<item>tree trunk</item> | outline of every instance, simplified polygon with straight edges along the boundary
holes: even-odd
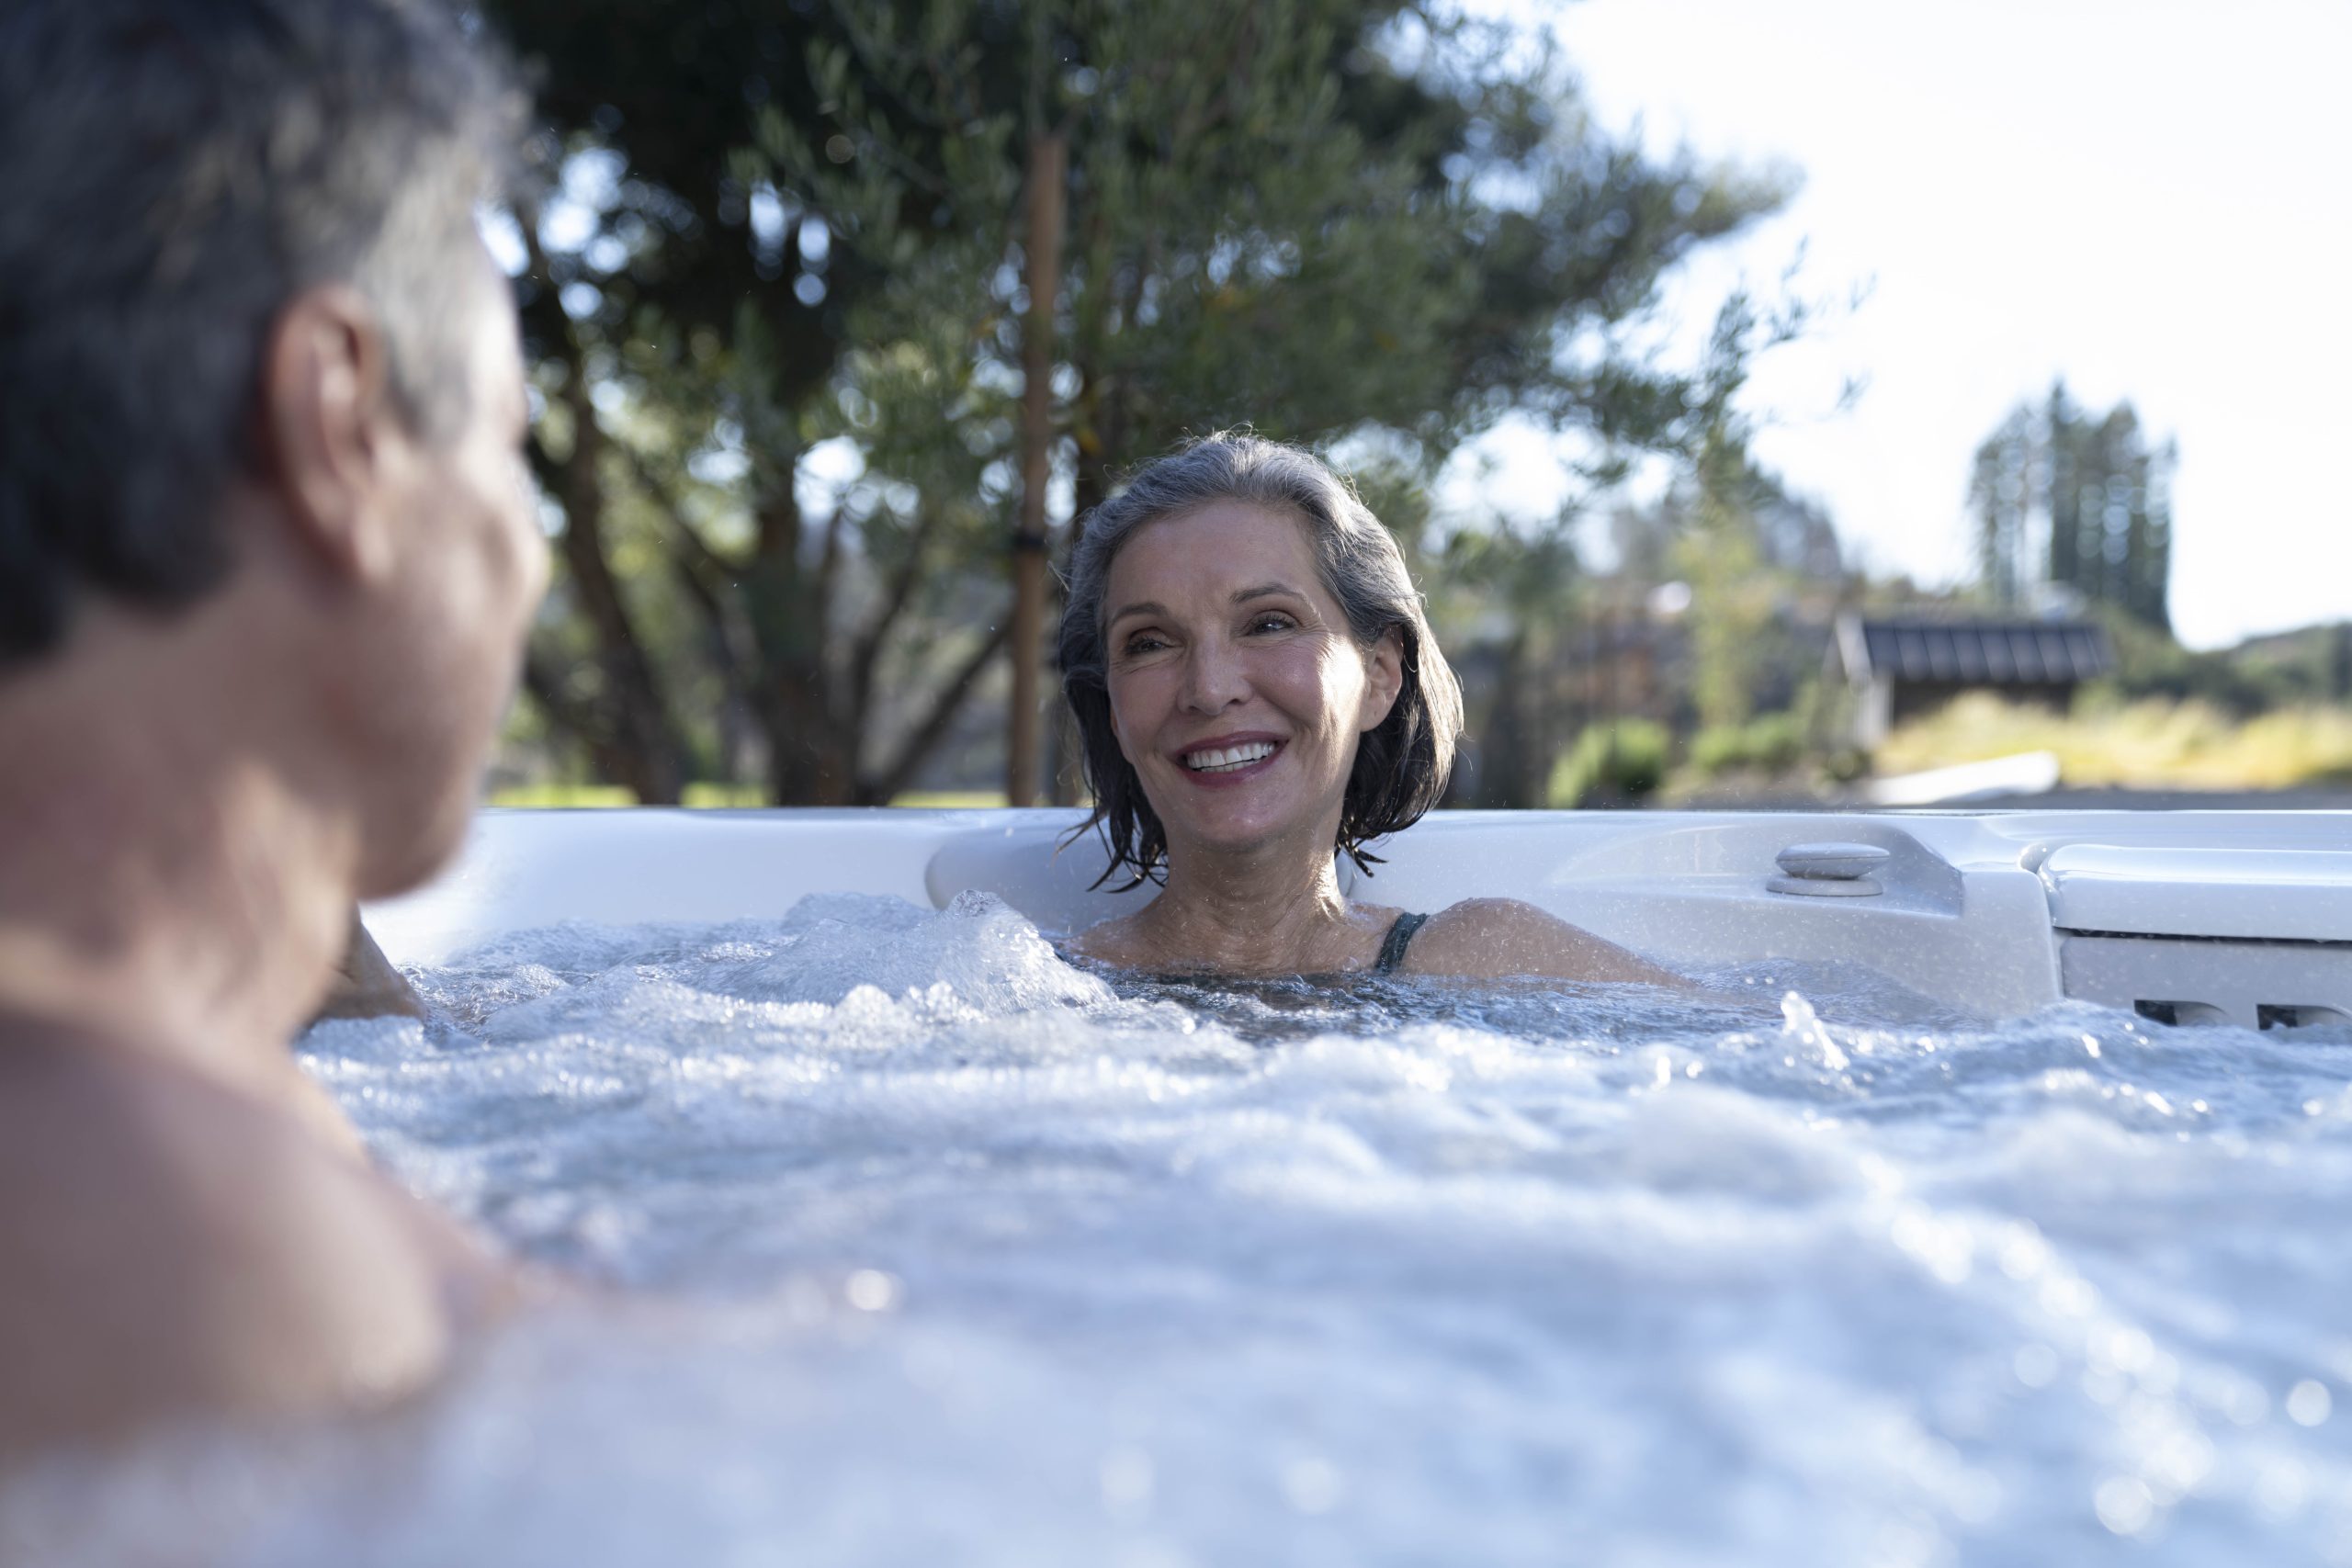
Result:
[[[1030,142],[1026,249],[1028,304],[1023,328],[1024,370],[1022,423],[1023,489],[1013,555],[1014,601],[1011,635],[1012,674],[1008,732],[1007,795],[1013,807],[1031,806],[1037,795],[1047,541],[1046,503],[1053,429],[1051,380],[1054,363],[1054,321],[1058,298],[1068,143],[1059,132],[1035,135]]]
[[[575,366],[564,389],[574,424],[572,449],[559,473],[559,494],[567,520],[559,543],[582,610],[594,633],[612,732],[605,738],[609,772],[647,805],[674,805],[680,800],[684,780],[683,749],[670,722],[668,708],[650,659],[636,633],[606,555],[603,528],[606,497],[599,468],[604,440],[580,369]]]

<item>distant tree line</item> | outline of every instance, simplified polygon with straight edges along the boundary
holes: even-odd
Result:
[[[2036,583],[2056,584],[2088,604],[2116,607],[2156,630],[2169,629],[2167,597],[2172,531],[2170,488],[2177,453],[2172,441],[2153,448],[2128,400],[2101,415],[2077,407],[2059,382],[2041,403],[2020,403],[1981,445],[1975,454],[1969,495],[1975,524],[1979,581],[1995,604],[2012,608],[2026,602]]]

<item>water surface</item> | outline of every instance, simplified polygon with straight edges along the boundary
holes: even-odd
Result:
[[[1719,975],[1707,1002],[1645,990],[1140,981],[1076,969],[1004,906],[972,896],[941,914],[883,899],[811,898],[779,921],[523,932],[416,977],[440,1019],[319,1028],[304,1052],[394,1172],[527,1257],[627,1289],[527,1315],[419,1408],[353,1430],[160,1441],[131,1462],[35,1474],[0,1509],[0,1559],[254,1564],[994,1563],[2352,1563],[2352,1036],[2161,1028],[2087,1005],[1999,1023],[1952,1014],[1850,972],[1757,967]]]

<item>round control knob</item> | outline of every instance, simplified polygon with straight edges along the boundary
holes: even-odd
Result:
[[[1890,851],[1876,845],[1845,842],[1793,844],[1781,851],[1775,859],[1781,870],[1788,875],[1807,879],[1847,880],[1866,875],[1881,868],[1890,858]]]
[[[1815,897],[1867,897],[1879,895],[1883,889],[1871,874],[1890,860],[1890,852],[1881,846],[1847,842],[1818,842],[1787,846],[1775,858],[1782,875],[1768,879],[1768,890],[1778,893]]]

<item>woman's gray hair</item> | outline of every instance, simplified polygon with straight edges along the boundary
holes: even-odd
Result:
[[[1306,526],[1323,584],[1340,604],[1358,646],[1369,649],[1393,630],[1400,640],[1403,685],[1387,717],[1360,740],[1334,847],[1369,872],[1368,842],[1408,826],[1436,804],[1445,792],[1464,717],[1459,684],[1436,644],[1398,545],[1343,477],[1309,451],[1238,431],[1202,436],[1140,468],[1086,519],[1070,558],[1058,650],[1065,693],[1080,731],[1084,767],[1096,803],[1087,827],[1099,828],[1113,858],[1096,886],[1124,867],[1133,874],[1122,890],[1165,878],[1165,831],[1119,745],[1112,723],[1102,612],[1109,573],[1119,550],[1141,527],[1225,502],[1245,502],[1295,518]]]

